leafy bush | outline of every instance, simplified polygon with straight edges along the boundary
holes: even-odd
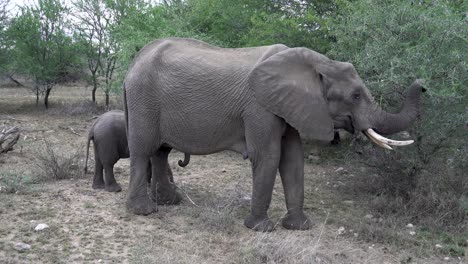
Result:
[[[402,88],[410,84],[416,77],[426,79],[430,97],[439,96],[452,96],[457,97],[466,96],[468,49],[466,36],[468,35],[467,20],[464,15],[456,12],[444,1],[419,2],[407,1],[379,1],[362,0],[354,2],[342,10],[343,14],[331,26],[331,32],[336,40],[329,54],[337,59],[352,62],[367,83],[370,89],[377,93],[377,99],[386,100],[382,96],[394,89],[401,92]]]
[[[443,1],[379,1],[359,0],[343,9],[343,13],[334,23],[331,31],[336,39],[330,52],[331,56],[341,60],[352,62],[376,98],[382,105],[394,110],[401,101],[404,88],[416,78],[426,79],[425,87],[429,90],[423,98],[424,103],[421,118],[409,131],[410,135],[417,140],[413,146],[399,149],[393,152],[378,150],[366,142],[367,146],[355,145],[354,152],[357,147],[362,155],[352,155],[348,157],[350,162],[362,162],[373,168],[374,174],[364,175],[348,187],[350,191],[372,196],[370,204],[375,211],[385,216],[399,216],[400,221],[411,221],[431,230],[442,230],[456,233],[466,227],[468,216],[468,179],[466,175],[468,160],[468,134],[466,128],[468,117],[468,101],[466,87],[468,73],[467,60],[468,50],[467,39],[468,31],[466,15],[459,11],[459,6]]]

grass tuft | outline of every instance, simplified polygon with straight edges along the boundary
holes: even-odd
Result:
[[[4,172],[0,172],[0,193],[15,194],[28,191],[30,186],[33,182],[32,178],[24,175],[22,176],[16,173]]]

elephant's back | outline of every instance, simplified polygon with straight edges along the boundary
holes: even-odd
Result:
[[[93,126],[93,132],[95,140],[104,141],[112,140],[117,142],[114,144],[120,144],[120,141],[124,140],[126,142],[125,116],[123,111],[114,110],[105,113],[98,117]]]
[[[223,80],[229,82],[230,78],[238,82],[242,78],[246,78],[248,74],[262,56],[271,46],[256,47],[250,48],[220,48],[195,39],[177,38],[168,38],[166,39],[160,39],[146,45],[137,55],[129,68],[126,78],[127,87],[132,86],[131,83],[143,83],[159,81],[175,82],[178,80],[189,80],[197,84],[214,79],[218,81]]]
[[[266,46],[246,48],[223,48],[211,45],[205,42],[194,39],[186,38],[167,38],[156,40],[148,44],[140,50],[130,67],[130,71],[134,67],[138,67],[138,64],[157,63],[173,63],[177,64],[181,62],[201,62],[205,67],[209,65],[214,65],[218,67],[226,67],[230,65],[234,67],[253,67],[265,50],[271,46]]]

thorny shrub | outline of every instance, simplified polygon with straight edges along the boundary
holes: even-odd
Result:
[[[76,178],[82,175],[80,167],[80,162],[81,154],[78,152],[68,154],[60,153],[55,149],[52,146],[48,141],[44,141],[45,147],[45,152],[38,154],[36,166],[41,169],[41,174],[38,175],[41,179],[46,181],[51,180],[59,180]]]

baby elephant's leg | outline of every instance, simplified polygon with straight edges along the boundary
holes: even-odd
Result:
[[[97,156],[97,151],[95,151],[95,169],[93,181],[93,186],[92,184],[93,189],[104,189],[105,187],[105,185],[103,175],[103,166],[101,161],[100,160],[98,154]]]
[[[116,182],[113,171],[113,165],[115,164],[107,164],[104,166],[105,174],[105,190],[111,192],[120,192],[122,189],[120,185]]]

